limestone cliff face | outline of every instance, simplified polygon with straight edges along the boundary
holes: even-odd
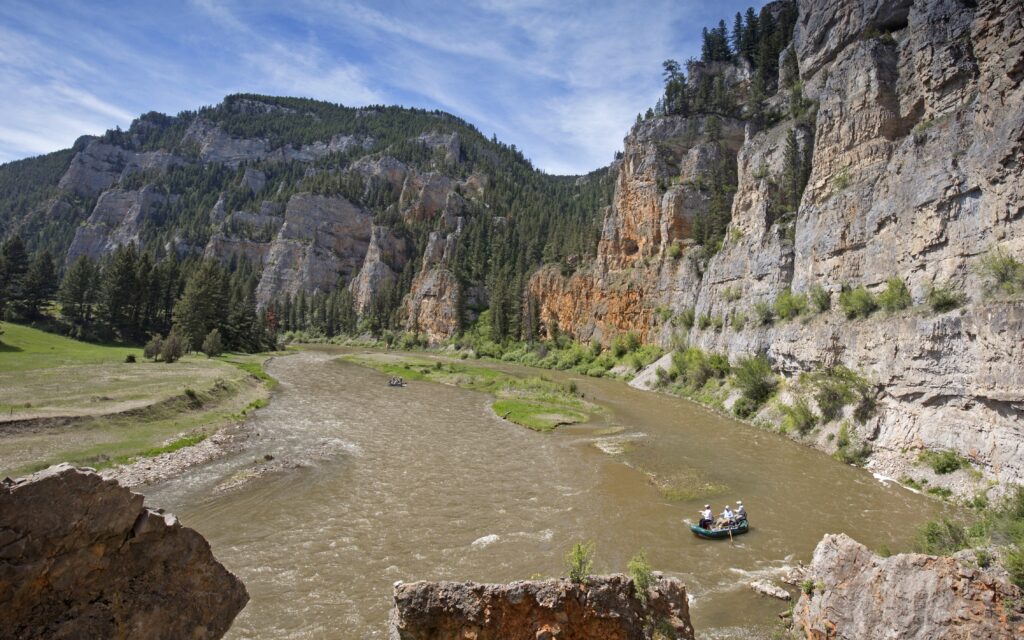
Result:
[[[591,576],[585,586],[562,579],[514,582],[507,585],[440,582],[396,583],[394,591],[394,607],[391,613],[389,636],[392,640],[461,640],[469,637],[478,640],[642,640],[656,637],[681,640],[693,638],[685,587],[678,579],[657,575],[644,603],[636,597],[632,580],[621,574],[606,576]]]
[[[444,236],[437,232],[431,232],[423,257],[421,267],[412,283],[411,290],[404,303],[406,326],[417,332],[422,332],[429,341],[441,341],[457,333],[460,325],[459,302],[462,293],[451,263],[455,249],[458,230]]]
[[[74,238],[66,256],[66,263],[70,264],[83,255],[95,260],[117,247],[130,244],[140,245],[140,231],[147,217],[154,215],[166,201],[166,197],[150,188],[145,188],[135,191],[127,191],[116,189],[106,191],[101,194],[90,216],[76,231]]]
[[[369,246],[371,237],[372,216],[342,197],[324,197],[301,192],[290,199],[285,209],[284,222],[271,246],[257,291],[257,298],[262,304],[280,293],[295,294],[300,289],[325,292],[333,290],[341,279],[347,282],[363,262]]]
[[[977,639],[1009,639],[1024,636],[1024,609],[1021,605],[1019,590],[1011,584],[1003,572],[979,569],[965,559],[908,554],[882,558],[844,534],[826,536],[818,545],[807,573],[808,580],[815,585],[812,593],[803,593],[794,610],[793,631],[811,640],[825,639],[850,640],[865,638],[892,638],[930,640]]]
[[[674,330],[656,326],[654,310],[693,307],[696,314],[724,320],[722,330],[694,328],[685,338],[692,344],[736,357],[765,351],[777,369],[788,376],[839,363],[860,371],[879,387],[879,413],[854,435],[873,444],[876,468],[898,476],[921,449],[952,448],[968,456],[991,480],[1024,482],[1023,302],[986,299],[978,264],[982,256],[995,247],[1024,258],[1024,4],[1009,1],[899,0],[884,2],[801,0],[794,42],[805,96],[818,102],[817,117],[809,124],[788,119],[761,131],[749,124],[737,154],[737,190],[723,247],[705,263],[691,250],[675,261],[663,253],[674,222],[701,208],[696,198],[654,198],[648,185],[675,172],[653,163],[649,149],[677,138],[680,125],[663,118],[627,136],[623,168],[595,264],[567,279],[547,270],[531,281],[531,292],[543,301],[543,316],[577,337],[605,339],[629,329],[667,346]],[[893,275],[906,281],[916,307],[895,315],[877,313],[865,320],[847,320],[837,308],[804,320],[760,326],[751,320],[754,302],[770,303],[786,289],[804,293],[819,285],[832,293],[834,304],[843,285],[864,286],[878,294]],[[789,130],[812,159],[809,182],[796,213],[785,213],[779,191]],[[926,307],[929,290],[948,286],[966,295],[965,308],[938,315]],[[768,105],[783,109],[787,98],[782,90]],[[700,144],[687,151],[687,158],[700,154]],[[685,224],[676,224],[680,238],[686,238]]]
[[[213,557],[208,543],[198,533],[181,525],[173,515],[144,507],[142,497],[90,471],[59,465],[17,481],[5,480],[0,486],[0,622],[3,637],[23,639],[123,638],[212,639],[221,638],[249,599],[244,585]]]

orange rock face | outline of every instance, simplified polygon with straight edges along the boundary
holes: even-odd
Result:
[[[685,586],[676,578],[658,577],[642,603],[635,595],[632,579],[620,574],[606,576],[591,576],[585,586],[563,579],[515,582],[507,585],[470,583],[422,582],[395,585],[389,637],[401,640],[610,640],[642,640],[659,637],[687,640],[694,637],[689,615]]]

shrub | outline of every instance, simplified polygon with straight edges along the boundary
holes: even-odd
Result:
[[[858,402],[854,412],[855,418],[863,424],[874,412],[875,403],[872,385],[864,378],[846,367],[838,366],[809,375],[816,387],[815,398],[823,420],[827,422],[839,417],[843,407],[854,402]]]
[[[877,309],[877,303],[875,297],[862,286],[860,286],[855,289],[844,288],[840,295],[839,302],[841,308],[848,319],[854,319],[859,317],[866,318]]]
[[[733,405],[733,412],[737,417],[745,419],[756,413],[760,405],[746,397],[739,397]]]
[[[842,191],[849,187],[851,181],[848,168],[844,168],[832,177],[832,182],[833,190],[837,193]]]
[[[810,288],[809,293],[810,300],[814,307],[819,312],[827,312],[831,307],[831,293],[819,284],[815,284]]]
[[[124,361],[126,363],[136,363],[136,356],[133,354],[127,354]]]
[[[799,398],[791,405],[781,405],[780,409],[784,414],[783,426],[786,431],[797,431],[800,435],[805,435],[812,430],[817,423],[818,418],[804,398]]]
[[[728,359],[721,355],[715,354],[708,355],[697,347],[690,347],[681,352],[676,352],[673,356],[673,369],[676,377],[680,378],[687,385],[695,389],[703,387],[710,378],[722,378],[729,373]]]
[[[739,312],[734,312],[730,319],[730,324],[731,328],[735,331],[740,331],[745,325],[747,321],[747,317],[746,314]]]
[[[162,337],[155,333],[146,344],[144,347],[143,352],[144,357],[151,360],[155,360],[160,356],[162,349]]]
[[[668,250],[668,254],[671,259],[676,260],[680,258],[683,252],[681,243],[677,241],[669,245]]]
[[[753,309],[755,322],[759,325],[770,325],[774,320],[774,310],[772,306],[766,302],[761,301],[754,304]]]
[[[693,308],[686,308],[675,317],[673,324],[689,329],[693,328],[695,317],[695,313]]]
[[[715,332],[719,332],[723,329],[724,325],[724,316],[713,316],[711,319],[711,325]]]
[[[737,287],[730,286],[724,289],[722,293],[723,297],[726,301],[731,302],[739,300],[742,294],[741,290]]]
[[[641,603],[645,603],[647,599],[648,590],[654,582],[652,567],[647,560],[644,552],[640,551],[628,562],[627,567],[628,572],[632,579],[636,597]]]
[[[940,451],[925,451],[920,454],[919,461],[923,462],[933,469],[936,473],[942,475],[954,472],[962,468],[969,467],[970,463],[956,452],[949,450],[944,450]]]
[[[807,297],[804,293],[795,294],[788,288],[779,294],[774,303],[774,310],[780,319],[789,320],[795,318],[804,312],[807,307]]]
[[[967,532],[962,525],[944,518],[941,522],[931,521],[919,528],[915,537],[914,547],[917,552],[935,555],[949,555],[969,546]]]
[[[1012,582],[1017,586],[1024,589],[1024,549],[1017,546],[1011,548],[1007,551],[1004,563],[1004,567],[1008,573]]]
[[[698,328],[702,330],[706,329],[711,326],[712,322],[711,317],[707,314],[701,314],[698,319],[697,324]]]
[[[733,369],[736,385],[742,392],[744,397],[759,405],[769,398],[777,386],[777,379],[772,371],[770,363],[764,355],[742,358]]]
[[[160,355],[161,359],[167,363],[172,363],[178,360],[185,354],[187,342],[176,325],[171,330],[166,338],[162,341]]]
[[[813,580],[808,579],[801,582],[801,590],[804,594],[808,595],[812,595],[815,587]]]
[[[965,301],[965,297],[950,286],[937,286],[933,285],[929,292],[927,300],[929,305],[935,312],[942,313],[950,311],[963,305]]]
[[[887,289],[878,296],[878,304],[885,310],[889,312],[893,312],[905,309],[912,304],[910,293],[902,279],[895,277],[890,277],[887,282]]]
[[[988,295],[999,293],[1010,295],[1024,293],[1024,264],[1008,254],[1001,248],[996,248],[981,258],[979,265],[979,272],[987,280],[984,292]]]
[[[954,553],[968,546],[968,537],[965,528],[960,524],[944,518],[941,522],[931,521],[919,528],[915,538],[914,547],[916,551],[933,555],[946,555]]]
[[[595,547],[594,542],[576,542],[566,557],[566,561],[568,566],[568,576],[573,583],[585,584],[593,568],[593,558]]]
[[[215,328],[208,333],[203,342],[202,347],[202,351],[208,358],[218,356],[223,352],[222,342],[219,330]]]

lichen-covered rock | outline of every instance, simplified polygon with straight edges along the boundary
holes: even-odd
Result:
[[[207,543],[200,534],[182,526],[173,515],[143,507],[143,497],[90,471],[59,465],[20,480],[0,484],[0,636],[19,640],[102,639],[150,638],[159,639],[220,639],[249,598],[244,585],[214,558]]]
[[[816,549],[806,577],[813,585],[812,593],[803,593],[794,610],[793,628],[811,640],[859,640],[864,638],[902,640],[1007,640],[1024,636],[1024,607],[1021,603],[1022,593],[1009,582],[1005,574],[979,569],[954,558],[905,553],[883,559],[844,534],[825,536]]]
[[[562,579],[514,582],[506,585],[497,584],[435,582],[397,583],[394,590],[394,603],[390,623],[390,640],[534,640],[641,640],[656,637],[671,639],[692,639],[694,635],[690,620],[685,587],[678,579],[657,575],[644,604],[636,597],[632,580],[621,574],[607,576],[591,576],[585,586]]]

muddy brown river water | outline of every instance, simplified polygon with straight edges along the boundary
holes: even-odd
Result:
[[[312,350],[272,360],[267,370],[281,382],[270,406],[250,418],[251,443],[243,452],[190,471],[187,476],[144,490],[149,504],[166,507],[209,539],[218,558],[243,579],[253,597],[229,633],[229,638],[385,638],[392,583],[400,579],[503,581],[564,574],[564,555],[575,540],[596,542],[595,571],[624,571],[629,557],[642,548],[655,568],[683,578],[690,592],[693,622],[701,638],[768,637],[786,604],[754,594],[745,585],[756,577],[769,577],[809,556],[824,532],[845,532],[871,547],[906,548],[915,525],[934,515],[939,504],[778,436],[737,423],[681,399],[634,390],[619,382],[546,371],[530,373],[575,380],[587,398],[608,408],[593,424],[542,434],[500,420],[490,412],[488,396],[430,382],[411,382],[406,388],[388,388],[384,374],[335,360],[336,351]],[[717,510],[738,499],[747,503],[753,529],[732,544],[694,539],[685,523],[706,500]],[[651,476],[661,481],[706,483],[712,489],[689,501],[666,500]],[[263,466],[273,471],[245,482],[253,470]],[[494,364],[512,372],[526,369]]]

